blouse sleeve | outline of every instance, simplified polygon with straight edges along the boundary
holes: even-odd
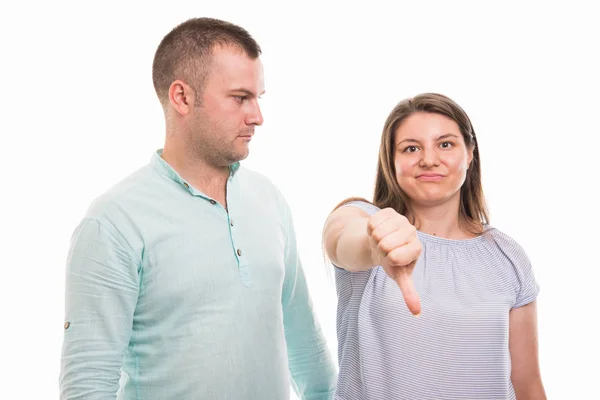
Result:
[[[501,251],[506,257],[507,261],[510,262],[513,272],[514,270],[515,288],[516,292],[515,301],[512,308],[517,308],[528,304],[535,300],[539,294],[540,288],[535,278],[534,272],[529,258],[523,248],[513,239],[506,235],[498,232],[495,239]]]

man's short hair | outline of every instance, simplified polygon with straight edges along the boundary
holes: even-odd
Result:
[[[179,79],[192,87],[198,95],[203,91],[206,78],[210,69],[213,48],[218,45],[237,47],[250,58],[255,59],[259,57],[261,53],[260,46],[244,28],[228,22],[211,18],[194,18],[186,21],[177,26],[163,38],[156,51],[153,63],[152,73],[154,88],[163,107],[167,104],[169,88],[172,82]]]

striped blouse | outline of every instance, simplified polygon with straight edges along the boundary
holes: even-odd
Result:
[[[475,238],[463,240],[451,240],[417,232],[422,245],[422,252],[413,273],[413,279],[422,304],[422,312],[419,318],[412,316],[406,306],[397,284],[387,276],[381,266],[365,271],[354,273],[335,267],[335,273],[338,296],[337,324],[339,373],[336,400],[381,400],[404,399],[416,400],[485,399],[516,399],[511,381],[511,362],[509,350],[509,310],[533,302],[539,291],[530,263],[523,249],[512,239],[498,230],[487,226],[484,234]],[[345,205],[358,207],[372,215],[378,211],[378,207],[362,202],[355,202]]]

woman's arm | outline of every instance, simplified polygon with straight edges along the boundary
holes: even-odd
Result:
[[[369,214],[365,211],[356,207],[341,207],[332,212],[326,221],[323,233],[325,249],[327,256],[335,266],[352,272],[356,272],[370,269],[376,265],[373,256],[368,231]]]
[[[517,400],[547,400],[541,379],[538,356],[537,321],[537,317],[536,302],[534,301],[526,305],[511,310],[509,316],[509,346],[512,366],[511,377]]]
[[[419,315],[421,310],[420,301],[412,280],[412,272],[421,251],[421,244],[417,236],[416,229],[406,218],[390,208],[383,209],[371,215],[355,206],[337,208],[329,217],[324,228],[324,244],[327,255],[334,265],[352,272],[363,271],[381,265],[387,275],[397,283],[402,293],[408,308],[414,315]]]

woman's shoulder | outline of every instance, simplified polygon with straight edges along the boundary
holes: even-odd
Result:
[[[336,206],[336,209],[343,207],[356,207],[366,212],[370,215],[372,215],[380,211],[380,208],[375,205],[371,202],[363,198],[357,197],[353,197],[345,200]]]
[[[518,241],[511,236],[497,228],[490,225],[484,225],[484,231],[482,235],[487,238],[493,243],[502,251],[509,254],[527,258],[526,257],[526,253],[524,249]]]
[[[536,280],[531,261],[524,249],[514,238],[503,232],[498,229],[489,229],[487,233],[491,239],[492,245],[492,251],[497,254],[497,259],[510,270],[514,272],[516,291],[516,298],[513,307],[520,307],[534,300],[539,292],[540,288]]]

